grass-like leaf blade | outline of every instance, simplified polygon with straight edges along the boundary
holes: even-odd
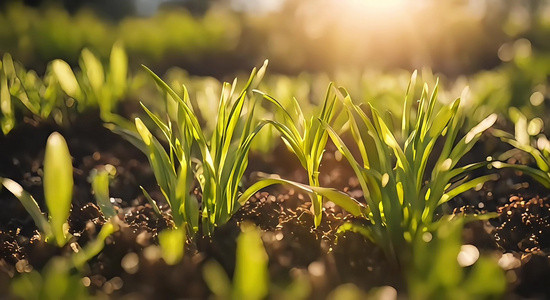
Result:
[[[49,136],[46,146],[44,164],[44,191],[45,201],[48,208],[49,217],[54,237],[58,246],[62,246],[66,243],[66,239],[64,229],[64,225],[69,215],[71,205],[74,181],[73,180],[73,170],[72,161],[66,141],[61,134],[54,132]]]

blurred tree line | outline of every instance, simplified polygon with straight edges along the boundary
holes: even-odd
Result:
[[[139,10],[138,6],[145,5],[152,8],[154,13],[160,4],[182,7],[197,15],[203,15],[208,9],[212,0],[124,0],[117,0],[113,1],[109,0],[21,0],[26,5],[32,7],[38,7],[50,5],[54,5],[61,6],[69,12],[73,14],[82,9],[91,9],[100,16],[108,20],[117,21],[129,16],[139,14]],[[0,2],[4,6],[17,2],[16,0],[4,0]]]
[[[528,39],[532,52],[549,52],[550,46],[550,0],[454,0],[450,1],[422,0],[413,1],[319,0],[288,1],[282,0],[256,0],[254,5],[245,5],[239,0],[30,0],[18,1],[1,1],[0,24],[0,53],[11,53],[27,67],[43,71],[47,62],[58,57],[66,60],[72,65],[76,65],[80,51],[85,47],[90,48],[105,60],[113,43],[118,40],[123,41],[135,68],[144,63],[160,72],[172,66],[181,66],[193,74],[222,77],[240,70],[248,70],[265,59],[270,59],[271,71],[287,74],[296,74],[303,71],[332,73],[351,68],[406,69],[418,69],[428,66],[451,77],[496,67],[503,61],[499,54],[507,45],[520,38]],[[278,9],[260,12],[256,8],[270,4]],[[387,3],[399,3],[392,7]]]

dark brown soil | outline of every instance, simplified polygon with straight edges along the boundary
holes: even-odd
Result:
[[[69,130],[48,123],[22,124],[5,137],[0,137],[0,176],[10,178],[21,184],[44,208],[41,176],[45,142],[50,133],[58,130],[66,138],[73,158],[75,184],[73,206],[69,222],[71,232],[75,237],[74,243],[82,247],[95,237],[105,220],[95,203],[88,178],[90,170],[109,164],[116,167],[117,175],[111,186],[110,193],[118,208],[120,230],[107,239],[104,250],[89,262],[86,272],[92,294],[107,294],[115,298],[142,299],[205,299],[211,294],[202,278],[202,265],[213,258],[231,275],[235,268],[236,238],[243,222],[252,222],[262,229],[264,245],[269,256],[269,273],[276,289],[283,289],[297,276],[305,277],[313,287],[310,299],[321,299],[341,283],[353,283],[363,290],[385,285],[393,286],[403,295],[407,289],[400,270],[392,269],[380,249],[359,234],[351,232],[337,233],[338,226],[354,219],[330,203],[325,205],[321,226],[314,229],[309,199],[296,191],[277,187],[258,193],[223,226],[217,229],[210,238],[204,237],[187,246],[183,262],[170,267],[156,253],[157,233],[171,226],[168,210],[145,156],[126,141],[102,127],[100,120],[92,114],[83,118]],[[550,244],[548,191],[512,170],[500,170],[501,180],[488,183],[479,191],[471,191],[453,200],[445,210],[461,208],[499,213],[499,218],[469,223],[464,230],[464,242],[472,244],[485,252],[510,253],[520,263],[509,268],[510,289],[507,298],[550,298],[550,261],[547,254]],[[39,271],[53,255],[69,255],[73,251],[70,244],[60,250],[40,240],[33,222],[17,199],[5,190],[0,190],[0,297],[7,296],[10,279],[18,273],[17,265],[24,263]],[[247,174],[248,183],[253,181],[255,171],[279,174],[284,178],[305,182],[305,173],[296,159],[280,144],[273,157],[252,153]],[[329,145],[321,171],[322,184],[346,191],[361,199],[362,194],[347,163],[336,161],[334,145]],[[141,193],[139,185],[143,185],[164,208],[165,215],[159,219]],[[127,264],[130,259],[137,264]]]

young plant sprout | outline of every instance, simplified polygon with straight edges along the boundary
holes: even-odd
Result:
[[[437,227],[429,232],[425,232],[413,245],[413,265],[407,275],[409,299],[491,299],[504,294],[506,290],[506,276],[499,264],[493,257],[481,255],[477,247],[468,244],[464,245],[462,241],[463,227],[468,218],[452,216],[443,216]]]
[[[312,116],[309,120],[306,119],[297,100],[293,98],[294,110],[297,116],[297,121],[293,116],[282,104],[272,97],[257,90],[266,99],[273,103],[283,114],[284,121],[267,120],[281,135],[281,137],[290,150],[297,156],[303,168],[307,171],[308,177],[309,185],[319,187],[319,169],[328,137],[328,134],[319,121],[320,120],[328,124],[332,124],[337,115],[336,110],[337,97],[333,89],[333,84],[331,83],[328,88],[322,109],[317,117]],[[312,193],[311,198],[314,215],[314,223],[316,227],[320,225],[322,214],[322,196]]]
[[[172,90],[169,86],[150,70],[146,68],[158,85],[169,96],[166,101],[175,101],[177,105],[177,119],[164,122],[143,106],[147,113],[162,132],[169,145],[168,153],[139,118],[135,120],[137,130],[146,147],[146,152],[158,183],[172,210],[172,215],[176,227],[187,226],[189,232],[199,232],[199,215],[204,235],[210,235],[216,227],[227,222],[233,213],[239,208],[241,203],[237,201],[241,179],[248,164],[248,154],[252,140],[267,122],[255,122],[253,115],[255,104],[251,90],[263,77],[268,61],[258,71],[254,69],[241,93],[235,96],[236,79],[233,84],[224,83],[219,104],[215,130],[210,138],[206,137],[195,114],[185,87],[183,99]],[[193,183],[196,179],[202,192],[201,207],[199,207],[198,199],[193,193]]]
[[[19,107],[23,107],[30,112],[33,116],[44,120],[52,116],[58,123],[62,123],[63,102],[57,82],[52,75],[49,68],[44,77],[40,77],[34,70],[27,70],[19,63],[13,60],[10,54],[5,53],[0,64],[0,122],[4,134],[7,134],[15,125],[15,108]]]
[[[0,183],[18,198],[32,218],[40,233],[44,235],[46,241],[54,244],[59,247],[63,247],[71,237],[68,232],[67,220],[70,212],[74,182],[72,161],[66,141],[60,133],[54,132],[49,137],[47,141],[44,162],[44,194],[46,205],[48,209],[48,218],[45,217],[34,198],[13,180],[6,178],[0,178]],[[93,184],[95,194],[102,211],[109,220],[102,228],[97,239],[91,242],[81,251],[74,255],[74,265],[79,268],[88,260],[99,253],[103,248],[104,240],[116,230],[117,226],[112,219],[116,214],[112,206],[107,204],[108,199],[108,177],[105,177],[107,181],[102,180],[103,176],[94,176]]]
[[[308,192],[320,194],[357,216],[362,216],[370,220],[370,226],[358,230],[382,248],[389,259],[399,265],[409,265],[412,244],[422,234],[437,227],[437,222],[434,217],[437,208],[459,194],[486,182],[498,178],[495,174],[469,179],[467,175],[472,170],[486,166],[489,162],[480,162],[461,167],[456,167],[457,163],[473,146],[480,138],[483,132],[495,123],[496,115],[491,115],[472,129],[455,145],[455,142],[464,120],[459,110],[459,99],[448,105],[436,110],[437,84],[430,97],[425,84],[418,106],[416,121],[411,127],[412,93],[411,86],[415,86],[416,71],[412,77],[405,101],[400,133],[404,141],[400,143],[393,132],[391,123],[387,123],[371,105],[372,118],[368,117],[361,107],[353,103],[346,91],[342,89],[334,90],[342,101],[350,117],[352,132],[361,155],[362,163],[357,161],[335,130],[325,120],[319,120],[339,150],[351,165],[360,183],[367,206],[361,204],[350,196],[332,189],[308,186],[285,180],[272,176],[258,182],[250,188],[251,192],[242,195],[240,201],[245,201],[256,191],[271,184],[280,183],[290,184]],[[442,148],[437,154],[433,151],[438,139],[444,140]],[[428,174],[427,165],[430,158],[436,160],[433,170]]]
[[[16,196],[21,202],[33,219],[40,232],[45,235],[46,241],[54,243],[59,247],[63,247],[69,239],[67,229],[67,219],[69,215],[71,204],[73,188],[73,173],[72,160],[65,140],[61,134],[54,132],[49,137],[47,141],[44,162],[44,195],[49,217],[45,217],[33,197],[25,191],[21,186],[11,179],[5,178],[1,178],[2,185]]]
[[[10,68],[13,66],[13,61],[8,53],[5,53],[2,60],[0,64],[0,126],[2,131],[4,135],[8,134],[14,127],[16,122],[15,117],[14,110],[9,89],[8,84],[8,80],[13,74],[14,68]]]
[[[515,123],[515,135],[501,130],[492,130],[493,134],[514,147],[511,151],[519,149],[531,155],[535,161],[537,168],[534,168],[527,165],[514,164],[496,161],[491,164],[496,168],[512,168],[525,173],[533,178],[547,188],[550,188],[550,142],[546,136],[541,133],[544,127],[544,123],[542,119],[536,118],[528,121],[527,117],[516,108],[509,108],[510,119]],[[499,160],[505,160],[510,157],[510,151],[500,155]]]
[[[109,194],[109,190],[110,178],[115,176],[116,172],[116,168],[113,166],[108,164],[95,169],[90,172],[90,179],[94,196],[99,207],[104,216],[109,219],[117,215],[114,207],[110,200]]]
[[[81,55],[79,63],[81,69],[81,73],[75,75],[68,63],[59,59],[52,61],[50,65],[51,72],[57,83],[63,92],[77,102],[77,108],[81,111],[91,107],[98,107],[100,112],[100,117],[106,122],[112,122],[120,126],[128,127],[128,121],[113,113],[117,103],[124,97],[127,91],[128,78],[128,60],[122,44],[118,42],[113,45],[111,50],[109,66],[105,66],[89,49],[83,49]]]
[[[221,265],[215,261],[210,261],[206,262],[203,273],[204,280],[214,295],[221,299],[264,299],[268,296],[269,290],[269,286],[268,257],[261,238],[261,230],[253,225],[245,222],[241,228],[242,231],[237,239],[236,264],[235,272],[232,283]]]
[[[459,110],[460,98],[449,105],[436,109],[438,83],[429,97],[427,84],[424,86],[417,109],[416,120],[413,124],[410,114],[413,105],[411,97],[416,75],[416,71],[412,77],[405,100],[401,128],[402,143],[398,141],[392,129],[392,124],[385,121],[376,109],[370,107],[372,118],[368,117],[361,107],[353,103],[349,95],[342,88],[339,92],[352,122],[352,131],[361,155],[362,163],[358,162],[336,132],[327,123],[323,122],[335,144],[349,162],[358,177],[368,208],[367,217],[372,225],[368,227],[368,237],[382,247],[389,259],[400,265],[410,264],[409,250],[414,241],[425,232],[437,227],[435,216],[437,208],[459,194],[486,182],[497,178],[496,173],[471,179],[466,175],[472,170],[486,166],[489,162],[480,162],[461,167],[455,167],[461,158],[467,153],[480,138],[483,132],[494,124],[497,118],[494,113],[469,131],[458,143],[454,143],[465,120]],[[435,164],[430,175],[427,165],[430,158],[435,159]],[[437,140],[443,140],[442,148],[435,152],[434,148]]]

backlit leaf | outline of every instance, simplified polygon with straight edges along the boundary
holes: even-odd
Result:
[[[66,141],[61,134],[54,132],[49,136],[46,146],[44,162],[44,193],[46,204],[48,208],[50,222],[57,245],[61,247],[66,243],[66,239],[64,229],[64,225],[69,215],[71,205],[73,189],[73,170],[72,161]]]

